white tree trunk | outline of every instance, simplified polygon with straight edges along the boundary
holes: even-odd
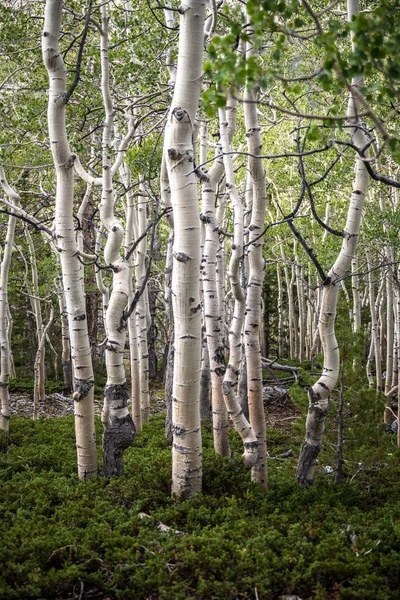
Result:
[[[106,348],[106,360],[107,378],[102,419],[105,429],[103,436],[103,470],[106,477],[122,475],[124,471],[122,458],[124,450],[131,445],[134,439],[135,427],[128,409],[129,392],[127,387],[124,360],[126,329],[122,319],[129,295],[129,280],[131,273],[128,261],[120,255],[124,237],[124,228],[114,213],[114,194],[110,150],[112,146],[113,118],[113,106],[109,86],[108,32],[109,26],[107,8],[104,3],[101,7],[102,23],[101,46],[101,57],[102,77],[101,88],[105,110],[105,118],[102,143],[102,176],[103,180],[100,213],[102,223],[107,231],[107,238],[104,254],[105,263],[112,267],[113,274],[112,289],[106,315],[106,326],[108,337]]]
[[[43,336],[44,327],[42,315],[41,302],[39,295],[39,288],[37,267],[36,254],[32,237],[28,229],[25,226],[25,234],[28,244],[30,258],[32,286],[30,289],[30,299],[33,313],[35,318],[36,326],[36,332],[38,347],[37,353],[39,351],[39,344]],[[42,347],[39,354],[36,355],[34,373],[35,371],[35,379],[34,388],[37,396],[37,400],[41,402],[45,401],[45,339],[43,339]],[[38,363],[36,364],[37,359]]]
[[[247,468],[251,468],[257,459],[258,443],[254,431],[244,414],[235,391],[242,360],[242,331],[245,307],[245,298],[240,279],[240,264],[242,260],[244,240],[243,229],[243,207],[235,185],[234,178],[233,164],[230,152],[229,136],[225,110],[220,109],[219,113],[220,125],[220,135],[223,153],[226,181],[226,187],[231,201],[233,212],[233,228],[234,234],[228,271],[232,294],[234,299],[234,309],[229,330],[229,358],[222,386],[223,396],[230,416],[236,429],[242,438],[244,449],[244,462]]]
[[[223,342],[223,324],[220,317],[221,312],[220,299],[217,288],[218,284],[217,275],[217,255],[219,244],[218,224],[215,209],[215,201],[216,189],[223,173],[223,163],[222,158],[217,158],[210,170],[203,169],[202,175],[203,179],[202,186],[202,212],[201,219],[203,223],[205,232],[205,239],[202,260],[202,276],[204,300],[204,318],[209,355],[211,378],[211,396],[214,444],[215,451],[223,456],[229,456],[230,452],[228,435],[229,419],[222,392],[222,383],[225,371],[225,356]],[[221,147],[218,143],[216,150],[216,156],[221,155]],[[202,157],[200,162],[204,162],[205,156]],[[206,137],[206,133],[202,138]]]
[[[74,232],[73,210],[74,188],[74,165],[75,157],[70,151],[66,131],[66,71],[58,42],[60,33],[62,10],[62,0],[46,0],[44,28],[42,46],[43,58],[49,77],[48,123],[50,142],[57,178],[56,205],[55,209],[56,227],[56,241],[60,254],[64,287],[66,298],[74,374],[75,423],[78,458],[78,474],[81,480],[94,476],[98,473],[94,420],[94,408],[93,389],[94,379],[87,325],[85,302],[83,287],[83,269],[78,257],[78,250]]]
[[[312,485],[314,480],[316,461],[321,448],[325,419],[328,411],[330,395],[338,379],[340,366],[338,345],[335,334],[335,321],[341,280],[345,275],[356,252],[365,197],[369,181],[368,173],[363,162],[357,154],[355,168],[355,179],[346,221],[342,246],[337,258],[329,271],[324,285],[319,327],[324,356],[323,373],[316,383],[309,389],[309,406],[306,427],[306,434],[299,458],[296,477],[302,485]],[[357,128],[359,109],[357,101],[352,94],[349,101],[347,114],[350,122],[354,127],[352,134],[352,141],[358,148],[363,148],[367,142],[366,137],[362,129]],[[348,0],[349,21],[358,11],[358,0]],[[358,86],[362,85],[363,79],[359,77],[351,83]]]
[[[257,460],[252,469],[252,479],[266,489],[268,482],[266,440],[266,426],[263,399],[263,389],[261,355],[259,331],[261,323],[261,299],[264,276],[265,262],[262,255],[263,239],[259,237],[264,227],[266,208],[266,178],[262,160],[256,157],[262,154],[262,143],[256,105],[257,96],[256,92],[246,87],[244,97],[249,103],[244,102],[244,112],[247,141],[249,154],[248,165],[251,177],[253,190],[253,203],[251,221],[249,228],[249,247],[248,251],[249,269],[246,303],[246,312],[244,328],[244,334],[247,368],[249,415],[251,424],[258,440],[258,451]]]
[[[140,371],[140,402],[142,418],[142,422],[145,423],[149,421],[150,407],[149,376],[149,358],[147,334],[150,320],[147,286],[146,286],[136,306],[136,321]],[[136,286],[139,290],[141,288],[145,277],[146,269],[145,263],[146,253],[146,244],[147,236],[144,236],[137,248],[135,256]],[[147,225],[147,218],[146,214],[147,206],[147,194],[142,182],[139,188],[138,206],[137,210],[138,234],[139,238],[145,232]]]
[[[9,431],[10,410],[9,403],[10,356],[10,342],[8,330],[8,314],[9,310],[8,297],[8,278],[11,261],[16,223],[16,217],[9,216],[6,236],[0,268],[0,429],[6,432]],[[0,164],[0,183],[1,187],[14,206],[18,207],[20,203],[20,194],[8,185],[3,168]]]
[[[201,349],[201,313],[199,280],[200,272],[200,225],[196,177],[193,171],[193,129],[201,91],[205,9],[204,0],[187,0],[180,18],[180,34],[176,83],[165,134],[165,157],[170,185],[175,224],[173,277],[172,286],[175,327],[175,353],[172,418],[173,442],[172,493],[180,497],[191,496],[201,491],[202,472],[200,414],[199,405]]]

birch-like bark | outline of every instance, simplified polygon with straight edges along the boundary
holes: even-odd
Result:
[[[174,356],[174,324],[172,298],[171,290],[172,286],[173,253],[174,239],[174,225],[171,200],[171,192],[165,158],[165,154],[163,153],[161,165],[160,180],[160,196],[161,204],[164,209],[171,208],[171,212],[167,213],[165,218],[170,229],[170,233],[167,244],[165,271],[165,281],[164,298],[166,307],[167,351],[165,354],[166,365],[165,372],[165,396],[166,410],[165,433],[167,439],[171,442],[173,437],[172,430],[172,408],[173,386]],[[170,76],[168,84],[172,86],[175,84],[177,71],[177,67],[173,57],[174,50],[171,46],[167,51],[166,64]],[[167,8],[164,12],[166,24],[171,30],[175,27],[175,13],[170,9],[172,5],[170,0],[164,4]]]
[[[386,369],[385,392],[387,396],[393,385],[394,349],[394,309],[393,305],[394,299],[392,274],[390,269],[386,275],[386,306],[387,312],[386,327],[387,325],[386,334],[386,346],[387,350],[386,355]],[[390,423],[391,417],[390,411],[387,409],[390,405],[390,398],[386,401],[386,406],[384,414],[384,420],[386,424]]]
[[[381,350],[379,328],[377,317],[377,309],[375,299],[375,285],[370,252],[367,248],[366,252],[368,273],[369,298],[370,302],[371,330],[371,338],[374,348],[376,375],[376,387],[377,391],[382,391],[382,380],[381,357]]]
[[[298,303],[298,353],[297,357],[301,364],[304,360],[305,342],[306,329],[305,331],[306,319],[304,301],[303,269],[299,263],[299,259],[297,250],[298,248],[298,243],[296,239],[294,242],[295,262],[296,284]]]
[[[283,286],[282,282],[281,269],[279,263],[276,266],[277,275],[278,293],[278,357],[284,357],[284,344],[285,340],[284,329],[284,315],[283,292]]]
[[[56,221],[56,242],[60,255],[64,288],[66,297],[74,373],[75,426],[78,457],[78,473],[80,480],[95,476],[98,472],[94,422],[94,406],[93,389],[94,379],[87,325],[85,302],[83,287],[83,270],[78,255],[78,250],[74,232],[73,209],[74,189],[74,167],[75,157],[70,151],[66,130],[66,70],[58,42],[60,34],[63,0],[46,0],[44,29],[42,44],[43,58],[49,77],[48,123],[50,142],[57,178],[55,217]]]
[[[8,295],[8,278],[11,261],[14,239],[16,223],[16,217],[9,216],[8,221],[6,237],[0,267],[0,429],[6,432],[9,431],[10,410],[9,401],[10,357],[10,341],[8,329],[8,314],[9,310]],[[13,206],[18,207],[20,204],[20,194],[10,186],[7,182],[3,167],[0,164],[0,184],[3,191],[10,200]]]
[[[34,365],[35,381],[34,390],[33,413],[33,420],[37,419],[38,411],[38,407],[40,399],[40,391],[38,383],[40,376],[39,372],[41,368],[42,357],[41,356],[44,351],[44,346],[47,333],[52,323],[54,313],[53,306],[51,306],[50,315],[48,322],[43,329],[40,337],[38,341],[38,346],[36,354]]]
[[[148,291],[146,286],[137,303],[135,317],[136,315],[137,338],[138,342],[140,379],[140,402],[142,421],[144,423],[148,422],[150,411],[149,371],[149,358],[147,334],[150,318],[149,314]],[[142,286],[146,270],[145,262],[146,254],[147,236],[144,236],[136,249],[135,258],[136,285],[139,290]],[[139,192],[137,212],[138,234],[139,238],[145,232],[147,225],[146,208],[147,210],[147,194],[142,182],[139,187]]]
[[[352,283],[353,307],[353,332],[356,333],[360,331],[361,327],[361,308],[360,287],[360,283],[358,269],[358,258],[357,253],[351,261],[352,275]]]
[[[201,348],[201,312],[199,279],[200,275],[200,225],[196,177],[193,171],[193,130],[201,91],[205,9],[204,0],[187,0],[180,18],[180,32],[176,83],[166,129],[164,150],[170,186],[175,225],[172,286],[175,327],[175,353],[172,420],[173,440],[172,493],[180,497],[191,496],[201,491],[202,472],[200,414],[199,405]]]
[[[105,477],[118,476],[123,475],[123,451],[133,443],[135,432],[135,427],[128,409],[129,396],[124,365],[124,357],[126,330],[122,320],[123,312],[127,304],[129,293],[130,268],[127,260],[120,255],[124,237],[124,229],[114,212],[114,194],[110,150],[112,146],[113,118],[113,106],[110,92],[108,47],[109,21],[106,4],[101,5],[102,31],[100,39],[102,80],[101,89],[105,111],[102,144],[102,175],[103,181],[100,208],[100,218],[107,232],[107,238],[104,254],[105,263],[112,267],[113,274],[112,289],[108,308],[106,314],[107,334],[106,357],[107,380],[102,417],[102,421],[105,428],[103,436],[103,469]]]
[[[231,202],[233,210],[233,228],[234,234],[228,271],[232,294],[234,299],[234,307],[231,324],[229,330],[229,358],[222,386],[223,397],[230,416],[236,429],[242,438],[244,449],[243,459],[246,467],[250,468],[254,465],[257,458],[258,442],[253,429],[244,414],[235,391],[242,358],[242,334],[245,306],[245,298],[240,279],[240,264],[242,259],[244,242],[243,221],[243,207],[235,185],[234,178],[233,164],[230,152],[229,136],[225,110],[219,109],[220,129],[220,139],[224,155],[223,159],[225,170],[226,186]]]
[[[356,174],[345,226],[342,246],[338,256],[328,273],[324,286],[319,327],[324,356],[324,363],[322,375],[318,380],[309,390],[309,406],[306,425],[306,434],[299,458],[296,477],[299,483],[303,485],[312,485],[314,480],[316,461],[321,449],[325,419],[328,411],[330,395],[338,379],[340,364],[338,343],[335,334],[335,321],[341,280],[345,275],[356,252],[365,197],[369,181],[369,177],[363,162],[357,154],[355,168]],[[363,129],[357,127],[359,120],[358,115],[360,111],[357,100],[351,94],[349,101],[347,114],[350,122],[353,126],[352,133],[352,141],[358,148],[363,148],[367,141]],[[348,16],[349,20],[359,12],[358,0],[348,0]],[[361,86],[364,78],[358,77],[352,81],[353,86]]]
[[[73,368],[71,358],[71,350],[70,337],[68,325],[68,315],[64,291],[61,286],[57,288],[61,325],[61,336],[62,350],[61,357],[63,373],[64,384],[67,391],[72,391],[73,387]]]
[[[257,93],[246,86],[244,96],[244,113],[248,150],[249,154],[248,165],[251,177],[253,190],[253,204],[251,220],[249,227],[249,246],[248,250],[249,270],[246,301],[246,311],[244,329],[244,334],[247,368],[249,415],[251,425],[256,435],[258,442],[258,450],[257,459],[252,469],[252,479],[258,482],[262,487],[267,488],[268,481],[266,439],[266,426],[263,399],[263,389],[260,338],[259,334],[261,321],[261,298],[264,276],[265,262],[262,255],[263,239],[258,237],[264,228],[266,208],[266,178],[262,159],[257,157],[262,154],[262,143],[257,111]],[[252,45],[248,42],[248,57],[252,52]]]
[[[222,383],[225,372],[225,355],[223,343],[223,329],[220,316],[221,310],[219,304],[220,298],[217,291],[217,255],[219,244],[218,224],[215,209],[215,198],[217,185],[222,176],[224,164],[221,158],[217,158],[210,170],[204,169],[202,175],[203,179],[202,186],[202,212],[201,219],[203,223],[205,234],[202,262],[202,277],[204,300],[204,317],[210,365],[212,418],[213,426],[214,447],[217,453],[223,456],[229,456],[230,452],[228,435],[229,421],[222,391]],[[224,151],[224,147],[217,144],[215,151],[217,157]],[[202,163],[206,157],[202,156]],[[206,137],[206,131],[202,139]]]
[[[136,320],[136,316],[133,312],[128,319],[128,330],[130,357],[131,395],[131,409],[133,421],[137,432],[142,431],[142,417],[140,397],[140,373],[138,343]],[[125,244],[125,254],[127,255],[133,244],[135,239],[138,239],[138,231],[137,214],[131,187],[131,172],[128,166],[123,164],[120,169],[120,173],[126,189],[126,221]],[[132,256],[130,255],[128,261],[129,272],[128,283],[128,305],[130,305],[133,299],[133,271]]]
[[[39,295],[39,289],[37,265],[35,248],[32,237],[28,229],[25,226],[25,235],[28,245],[30,257],[31,273],[31,282],[32,284],[30,298],[32,309],[35,319],[38,348],[35,361],[34,376],[34,393],[37,397],[37,401],[42,402],[45,400],[45,339],[43,339],[42,347],[39,353],[39,345],[40,341],[43,337],[43,333],[44,327],[42,315],[41,301]]]
[[[284,272],[285,281],[286,285],[288,300],[288,325],[289,347],[289,356],[292,361],[295,357],[295,320],[294,307],[293,288],[290,277],[283,245],[280,241],[280,250]]]

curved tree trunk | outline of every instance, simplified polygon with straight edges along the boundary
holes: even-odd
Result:
[[[226,179],[226,186],[231,202],[233,210],[233,226],[234,236],[232,246],[231,258],[228,271],[234,303],[234,309],[229,330],[229,358],[222,386],[222,392],[229,415],[242,439],[244,447],[243,459],[247,468],[251,468],[255,463],[257,456],[258,443],[252,427],[245,416],[235,391],[242,358],[242,331],[245,307],[245,297],[240,281],[240,264],[242,260],[244,240],[243,219],[243,207],[235,185],[233,166],[230,150],[230,137],[228,131],[228,123],[225,109],[219,109],[220,133]]]
[[[345,226],[342,247],[334,264],[329,271],[324,285],[319,325],[320,336],[323,348],[324,358],[323,372],[320,378],[309,390],[309,406],[306,425],[306,434],[299,458],[296,477],[297,481],[303,485],[312,485],[314,480],[316,461],[321,449],[325,418],[328,412],[330,395],[338,379],[340,364],[338,343],[335,334],[335,324],[338,296],[342,279],[346,273],[356,252],[364,202],[369,182],[369,177],[363,162],[357,155],[355,168],[356,174]],[[357,128],[359,109],[357,100],[352,94],[349,99],[348,112],[349,121],[354,127],[352,134],[352,142],[360,148],[364,147],[367,141],[363,129]],[[348,0],[349,21],[358,11],[358,0]],[[364,78],[360,77],[352,82],[352,86],[361,86]]]

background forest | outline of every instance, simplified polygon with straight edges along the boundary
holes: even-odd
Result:
[[[400,344],[399,219],[400,9],[397,2],[226,0],[137,0],[4,0],[0,7],[0,424],[1,598],[255,598],[397,598],[399,585],[399,396]]]

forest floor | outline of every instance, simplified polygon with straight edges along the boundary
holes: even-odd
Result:
[[[344,477],[339,485],[334,483],[337,408],[334,397],[314,487],[303,489],[295,481],[296,462],[304,431],[307,398],[305,386],[297,385],[290,390],[291,399],[284,395],[266,398],[269,476],[269,488],[267,493],[252,482],[242,463],[242,443],[235,431],[230,430],[231,458],[222,458],[214,453],[211,426],[203,426],[203,494],[178,503],[171,496],[171,447],[164,435],[164,402],[161,389],[152,391],[152,417],[124,455],[125,476],[107,481],[100,477],[80,483],[76,474],[73,405],[58,392],[50,394],[41,407],[41,419],[32,421],[32,399],[28,393],[13,391],[12,408],[27,416],[12,415],[9,435],[0,434],[0,600],[309,600],[398,600],[400,585],[400,455],[393,438],[380,425],[382,408],[373,394],[351,390],[353,409],[346,412]],[[96,421],[100,468],[102,426],[98,415]],[[98,393],[97,416],[102,406]]]
[[[294,421],[301,417],[301,412],[297,406],[292,402],[289,394],[276,394],[265,398],[266,414],[267,426],[282,429],[286,431],[290,431]],[[59,392],[46,394],[45,400],[38,403],[37,414],[37,418],[55,418],[64,416],[74,414],[74,403],[70,396]],[[23,416],[31,418],[34,412],[33,393],[10,392],[10,412],[11,416]],[[150,414],[157,414],[166,411],[163,389],[158,386],[151,389],[150,402]],[[102,408],[103,400],[98,394],[95,398],[95,414],[100,416]],[[269,387],[272,382],[268,382]]]

